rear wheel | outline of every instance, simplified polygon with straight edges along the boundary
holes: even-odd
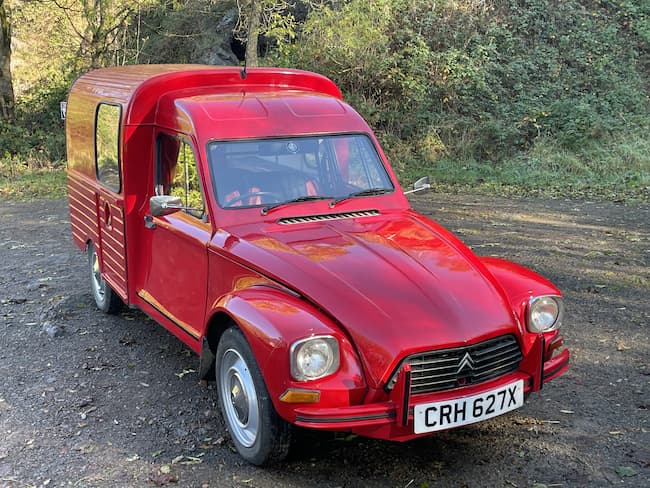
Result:
[[[237,328],[229,328],[223,335],[219,343],[216,356],[216,375],[218,395],[222,414],[237,450],[244,459],[255,465],[264,465],[283,460],[288,454],[290,443],[290,425],[278,416],[272,403],[251,349],[242,333]]]
[[[94,299],[97,306],[101,311],[110,314],[116,314],[121,310],[123,303],[118,295],[112,289],[104,279],[101,273],[97,252],[92,242],[88,247],[88,259],[91,284]]]

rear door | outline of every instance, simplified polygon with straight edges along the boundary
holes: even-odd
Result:
[[[119,146],[121,121],[121,106],[107,103],[100,103],[97,108],[95,119],[95,166],[96,176],[99,183],[95,198],[98,234],[98,254],[102,271],[104,278],[115,292],[125,301],[127,300],[127,273],[125,243],[124,201],[122,195],[121,166]]]

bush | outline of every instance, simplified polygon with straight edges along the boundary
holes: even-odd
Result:
[[[510,0],[502,2],[463,1],[383,0],[372,2],[353,0],[311,12],[295,42],[284,46],[272,61],[322,72],[336,81],[350,101],[380,134],[389,134],[388,153],[399,147],[399,157],[417,157],[431,163],[442,157],[480,161],[496,165],[501,161],[524,158],[539,140],[550,140],[560,149],[577,150],[586,144],[647,127],[650,102],[645,84],[643,60],[648,58],[649,6],[633,7],[627,3],[535,0]],[[429,134],[436,134],[443,151],[429,151],[426,141]]]
[[[16,119],[12,122],[0,121],[0,157],[6,159],[20,160],[22,165],[32,168],[36,168],[54,165],[61,165],[65,157],[65,141],[64,124],[60,117],[60,102],[66,99],[68,86],[60,85],[38,85],[22,95],[17,101],[16,108]]]

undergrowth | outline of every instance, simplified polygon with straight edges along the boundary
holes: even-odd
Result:
[[[11,174],[5,174],[4,171],[0,172],[0,200],[23,201],[38,199],[58,199],[66,197],[66,172],[60,167],[47,167],[34,170],[26,170]]]
[[[647,74],[650,70],[650,2],[598,1],[507,0],[491,3],[478,0],[346,0],[321,3],[321,7],[301,14],[295,33],[269,50],[262,63],[313,70],[334,79],[347,101],[361,113],[377,134],[403,185],[411,184],[418,176],[429,175],[439,190],[559,197],[593,198],[630,202],[650,201],[650,96]],[[73,65],[50,71],[19,96],[15,123],[0,123],[0,198],[28,198],[32,196],[59,196],[63,194],[64,131],[57,108],[78,73]],[[225,49],[222,40],[204,32],[206,11],[216,20],[236,4],[225,1],[221,11],[209,0],[194,0],[188,3],[153,2],[143,12],[145,24],[159,27],[140,32],[140,23],[124,31],[126,37],[139,33],[138,62],[203,62],[209,49]],[[204,33],[194,36],[193,28]]]

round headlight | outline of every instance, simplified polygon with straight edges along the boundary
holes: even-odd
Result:
[[[338,342],[333,336],[316,336],[310,338],[297,341],[291,346],[291,373],[294,379],[301,381],[313,380],[326,376],[335,372],[339,366],[339,347]]]
[[[544,296],[534,298],[530,301],[529,308],[528,327],[531,332],[543,332],[552,330],[560,327],[563,314],[563,303],[561,297]]]

